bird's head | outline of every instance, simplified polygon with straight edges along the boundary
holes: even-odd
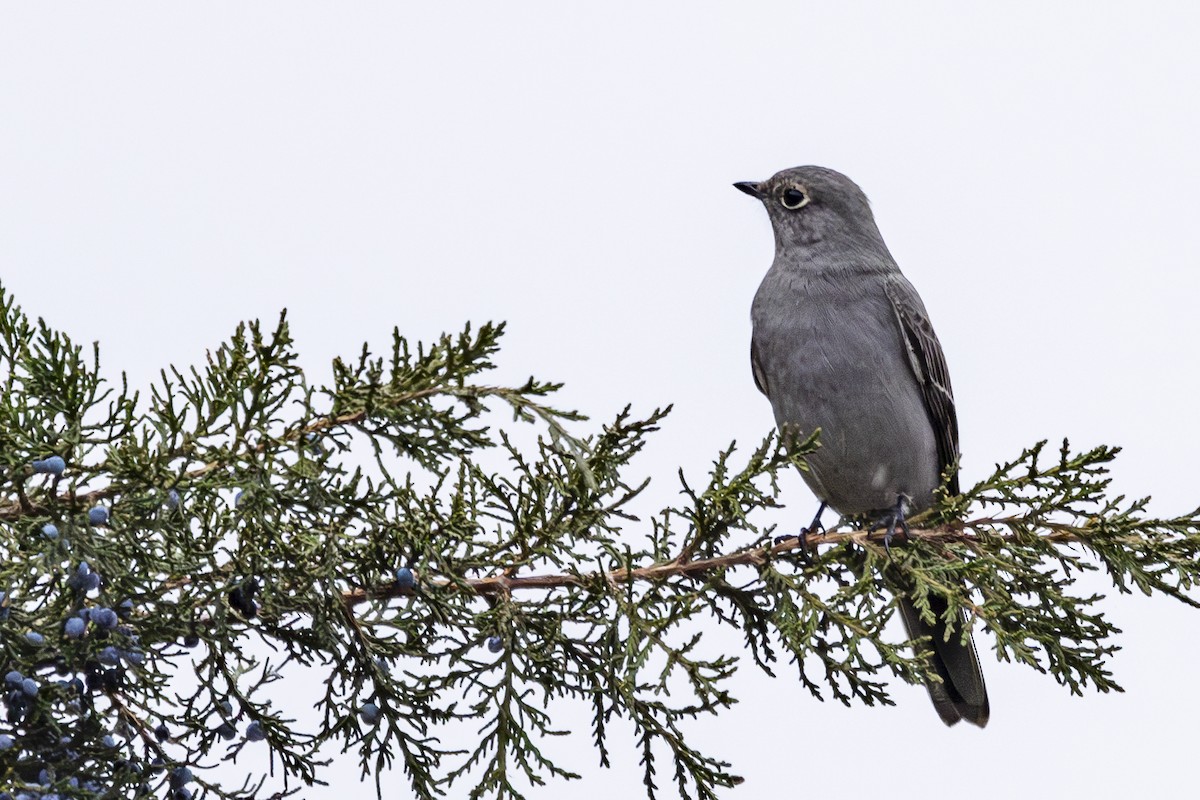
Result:
[[[883,244],[866,196],[857,184],[839,172],[819,166],[802,166],[781,171],[765,181],[734,183],[736,188],[762,201],[768,212],[774,231],[778,253],[807,248],[825,243],[843,247],[864,248]]]

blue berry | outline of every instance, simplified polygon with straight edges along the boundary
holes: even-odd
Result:
[[[361,707],[359,713],[362,718],[367,724],[374,725],[378,720],[381,713],[379,708],[376,704],[368,702]]]
[[[232,717],[234,714],[233,704],[228,700],[222,700],[217,704],[222,713],[227,717]]]
[[[65,462],[60,456],[51,456],[43,460],[36,460],[32,462],[34,472],[38,474],[52,474],[56,476],[61,476],[65,469]]]
[[[82,582],[83,586],[82,587],[85,592],[92,591],[98,588],[101,582],[101,576],[97,572],[92,572],[85,576]]]
[[[232,723],[228,722],[223,722],[216,730],[217,734],[223,739],[228,741],[234,739],[236,736],[236,729]]]
[[[245,736],[248,741],[254,742],[261,741],[266,738],[266,733],[258,721],[252,721],[247,726],[245,730]]]
[[[121,687],[124,679],[124,671],[121,667],[107,669],[103,674],[102,679],[103,686],[106,690],[112,692],[118,691]]]
[[[397,586],[403,589],[409,589],[415,587],[415,576],[413,572],[410,568],[404,567],[396,570],[395,577]]]
[[[117,613],[120,618],[127,621],[132,615],[134,607],[133,601],[130,599],[125,599],[117,606]]]
[[[110,666],[114,666],[120,663],[119,653],[116,647],[112,646],[107,646],[100,651],[97,657],[100,663]]]
[[[6,684],[12,686],[19,686],[24,679],[24,677],[18,670],[11,670],[6,674],[5,679]]]
[[[68,581],[68,585],[73,589],[86,591],[86,587],[90,580],[89,576],[93,574],[87,561],[82,561],[73,575]]]
[[[248,620],[257,617],[259,607],[254,597],[260,587],[257,579],[252,578],[235,585],[228,594],[228,602],[242,617]]]
[[[101,740],[101,744],[103,747],[111,749],[116,747],[117,743],[112,735],[105,735]]]
[[[178,790],[194,780],[193,772],[186,766],[182,766],[175,769],[170,773],[169,782],[171,787]]]
[[[8,734],[0,734],[0,751],[4,751],[12,748],[15,744],[14,738]]]
[[[26,678],[22,681],[21,688],[24,694],[29,697],[36,697],[39,691],[39,684],[33,678]]]
[[[59,530],[53,523],[48,523],[42,527],[41,532],[44,537],[51,540],[56,540],[59,535]]]
[[[189,649],[198,646],[200,642],[200,637],[194,633],[188,633],[183,640],[183,645]]]
[[[25,634],[26,640],[31,644],[38,646],[42,645],[45,641],[43,635],[37,632],[31,631]]]
[[[80,638],[84,633],[86,625],[85,621],[79,617],[72,617],[66,621],[64,628],[64,632],[67,637],[73,639]]]
[[[502,639],[498,636],[493,636],[488,638],[487,645],[488,650],[493,653],[500,653],[504,648],[504,644]]]
[[[3,702],[8,706],[8,720],[15,721],[26,713],[30,703],[28,699],[19,688],[7,694]]]
[[[91,612],[91,621],[100,628],[106,630],[111,630],[117,626],[118,622],[118,616],[116,612],[106,607],[95,609]]]
[[[161,723],[154,729],[155,736],[159,742],[164,742],[170,738],[170,733],[165,723]]]
[[[243,497],[243,490],[239,489],[236,493],[234,499],[234,503],[235,507],[239,505]]]
[[[90,524],[100,526],[107,524],[110,516],[108,508],[101,505],[97,505],[90,509],[88,513],[88,520]]]
[[[179,509],[181,502],[181,497],[178,491],[174,489],[169,489],[165,503],[168,510],[173,511]]]
[[[127,650],[122,653],[122,655],[128,663],[138,666],[142,665],[145,661],[145,657],[142,651],[138,650]]]

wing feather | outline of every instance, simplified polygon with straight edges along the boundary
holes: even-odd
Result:
[[[759,391],[765,395],[768,394],[766,377],[761,363],[756,340],[752,337],[751,346],[751,359],[752,373],[755,384]]]
[[[941,470],[944,472],[959,460],[959,440],[956,410],[947,366],[942,348],[925,311],[913,288],[902,278],[885,282],[885,290],[894,311],[908,351],[910,365],[920,385],[927,412],[935,434]],[[960,492],[957,471],[950,481],[948,488],[952,495]]]

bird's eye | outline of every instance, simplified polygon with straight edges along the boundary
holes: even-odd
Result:
[[[806,191],[800,188],[789,188],[784,190],[781,197],[781,202],[784,207],[789,210],[796,210],[804,206],[809,203],[810,199]]]

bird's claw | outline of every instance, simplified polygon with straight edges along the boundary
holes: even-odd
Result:
[[[892,556],[890,545],[895,536],[898,528],[903,532],[906,540],[910,537],[910,529],[905,516],[907,498],[902,495],[897,498],[897,504],[879,522],[876,527],[882,527],[886,524],[886,529],[883,539],[885,550],[890,560]]]
[[[821,517],[827,505],[822,501],[810,526],[801,529],[799,534],[776,537],[775,544],[780,544],[787,541],[797,540],[803,561],[810,566],[813,562],[808,545],[808,535],[823,532],[824,528],[821,522]]]
[[[891,516],[889,524],[884,536],[883,541],[885,551],[891,556],[890,545],[895,536],[898,527],[904,534],[906,541],[909,536],[910,532],[908,524],[903,518],[897,519]]]
[[[807,564],[811,564],[812,561],[808,551],[808,542],[807,537],[809,532],[808,529],[803,529],[797,534],[792,534],[775,537],[774,542],[777,545],[790,542],[796,542],[802,559]]]

